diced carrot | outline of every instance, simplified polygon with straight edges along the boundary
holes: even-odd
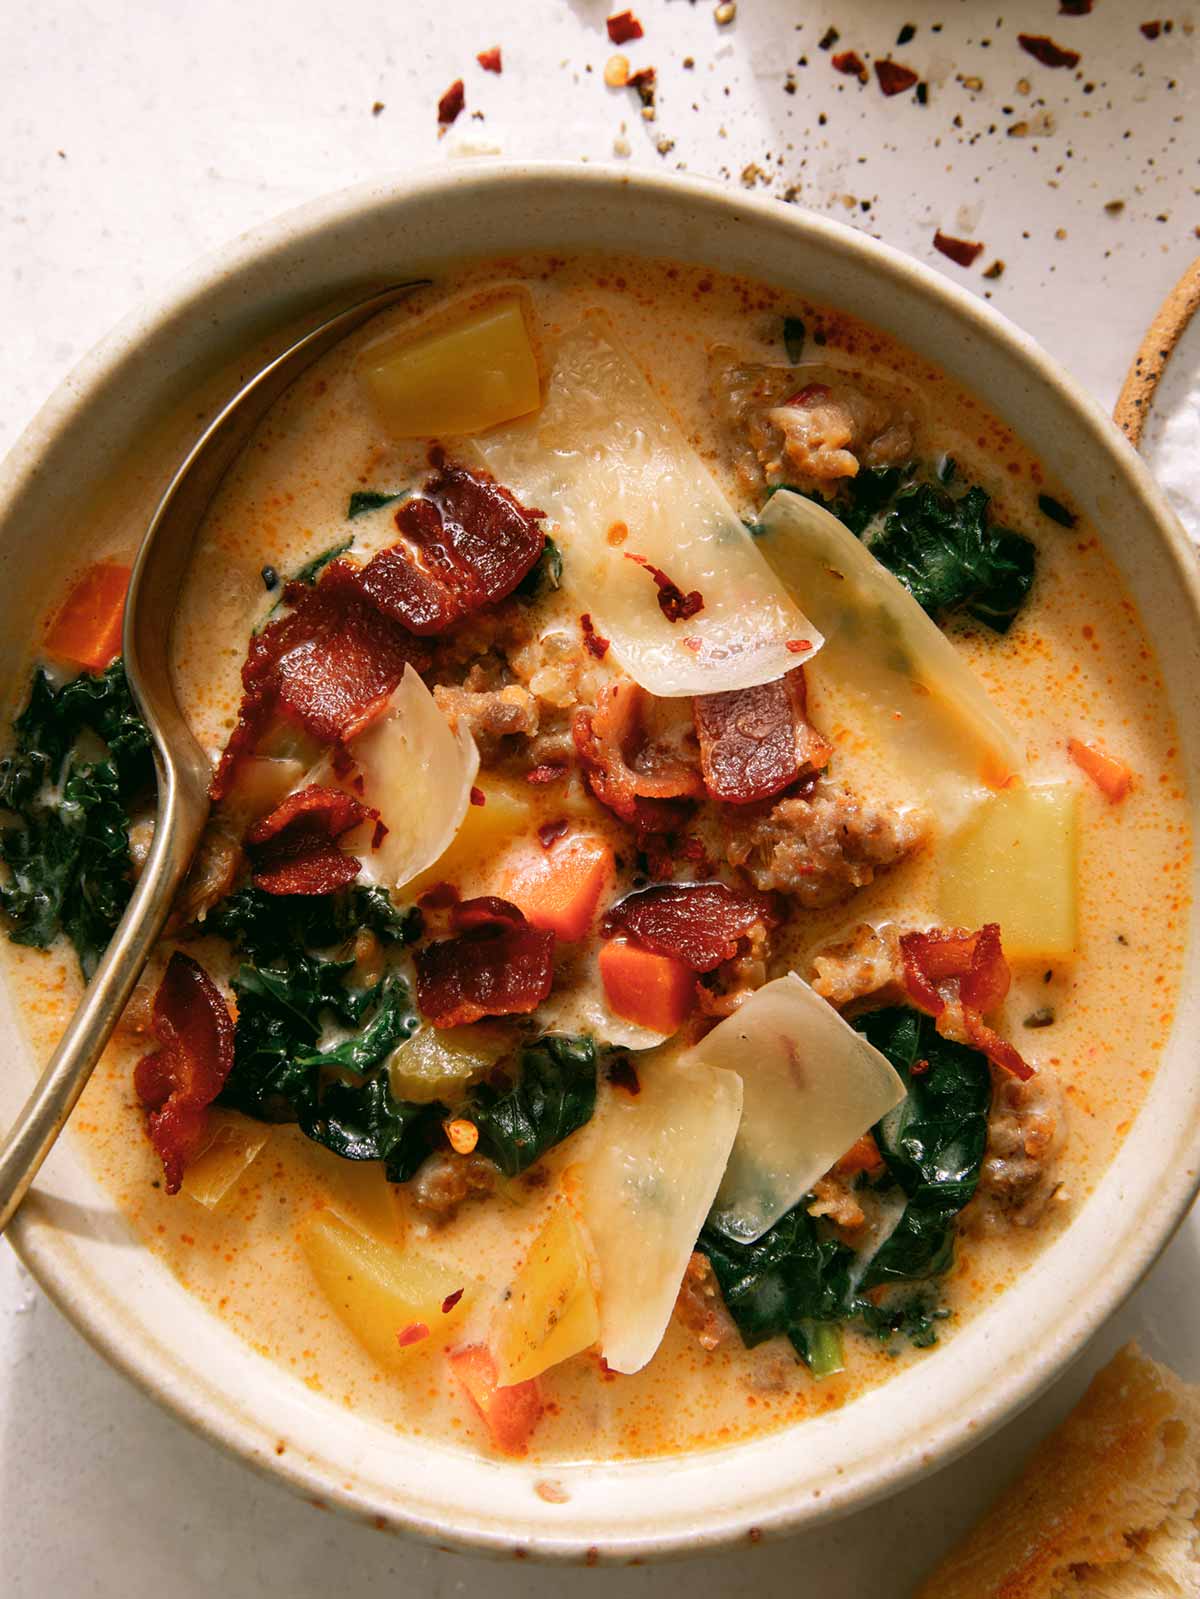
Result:
[[[567,942],[583,938],[592,924],[599,900],[614,875],[613,849],[603,837],[579,832],[562,838],[548,849],[539,849],[533,854],[524,846],[511,865],[502,870],[501,895],[518,906],[533,926],[553,932]]]
[[[1128,766],[1094,747],[1072,738],[1067,747],[1071,758],[1100,789],[1111,803],[1120,803],[1129,793],[1134,783],[1134,774]]]
[[[615,1014],[626,1020],[664,1034],[676,1032],[693,1009],[695,999],[695,979],[690,967],[675,958],[647,950],[618,936],[604,943],[599,954],[599,969],[609,1006]]]
[[[540,1388],[536,1377],[504,1388],[498,1385],[495,1365],[489,1349],[482,1345],[469,1345],[454,1352],[448,1357],[452,1372],[484,1421],[496,1448],[505,1454],[520,1455],[527,1451],[529,1440],[544,1411]]]
[[[883,1165],[883,1160],[874,1137],[869,1132],[862,1135],[835,1164],[835,1171],[842,1175],[851,1175],[863,1171],[875,1170]]]
[[[130,567],[104,562],[91,565],[75,585],[47,629],[45,644],[51,654],[91,671],[103,671],[120,652],[124,605],[131,574]]]

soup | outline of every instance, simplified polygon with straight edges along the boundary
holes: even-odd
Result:
[[[1183,782],[1154,653],[1101,545],[1013,433],[930,364],[835,310],[694,267],[629,259],[531,257],[470,264],[379,319],[301,378],[260,429],[209,513],[177,615],[174,648],[180,702],[214,762],[214,818],[161,947],[82,1103],[73,1127],[138,1238],[255,1347],[328,1397],[407,1433],[503,1456],[620,1458],[715,1446],[838,1407],[936,1347],[993,1301],[1084,1202],[1135,1116],[1169,1030],[1182,952],[1190,839]],[[120,913],[151,836],[148,747],[114,655],[127,567],[112,550],[63,582],[64,603],[31,646],[36,676],[4,771],[7,955],[36,1049],[49,1050]]]

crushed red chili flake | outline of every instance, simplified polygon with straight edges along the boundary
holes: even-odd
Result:
[[[541,824],[536,831],[543,848],[548,850],[557,840],[565,835],[568,830],[569,824],[565,818],[560,818],[553,821]]]
[[[867,70],[860,56],[854,50],[849,50],[838,53],[832,57],[832,66],[839,72],[846,75],[853,75],[865,82],[867,77]]]
[[[875,60],[875,70],[883,95],[890,97],[903,92],[915,85],[918,80],[918,75],[915,71],[892,60]]]
[[[383,842],[390,830],[381,818],[377,818],[374,827],[372,837],[372,849],[376,851],[380,848]]]
[[[603,659],[610,646],[610,641],[596,631],[590,613],[583,613],[580,618],[580,623],[583,636],[584,648],[597,660]]]
[[[605,22],[609,40],[615,45],[620,45],[642,38],[644,34],[643,26],[630,9],[610,15]]]
[[[962,267],[969,268],[984,250],[985,246],[982,242],[962,240],[948,235],[939,230],[935,233],[933,242],[936,249]]]
[[[930,1061],[926,1058],[921,1058],[914,1063],[910,1070],[910,1076],[920,1076],[926,1074],[930,1068]]]
[[[501,49],[498,45],[477,53],[476,59],[479,65],[485,70],[499,75],[502,71],[502,62]]]
[[[464,1291],[462,1287],[447,1296],[442,1302],[441,1309],[443,1314],[448,1314],[462,1298]]]
[[[785,647],[790,653],[797,654],[806,653],[812,649],[811,641],[803,640],[786,640]]]
[[[472,786],[470,790],[469,801],[472,806],[481,807],[485,806],[487,797],[484,791],[477,786]]]
[[[1081,58],[1078,52],[1062,47],[1047,36],[1024,34],[1017,34],[1020,47],[1042,64],[1051,68],[1074,68]]]
[[[607,1082],[635,1097],[640,1093],[640,1082],[636,1068],[627,1055],[618,1055],[609,1064],[606,1072]]]
[[[408,1347],[424,1340],[429,1337],[429,1328],[425,1323],[416,1322],[408,1325],[397,1333],[397,1341],[401,1348]]]
[[[1090,14],[1093,7],[1094,0],[1060,0],[1059,9],[1059,15],[1078,16]]]
[[[525,774],[525,779],[528,783],[539,786],[551,784],[560,780],[566,775],[568,768],[565,763],[544,763],[533,768]]]
[[[465,105],[465,87],[462,78],[453,82],[439,100],[437,117],[439,125],[446,127],[452,124],[461,113]]]
[[[658,602],[660,610],[669,622],[674,623],[689,619],[704,608],[704,599],[699,590],[693,590],[686,594],[660,569],[641,556],[626,551],[625,557],[639,565],[651,575],[658,589]]]
[[[1139,31],[1149,40],[1154,40],[1159,37],[1162,31],[1162,25],[1161,21],[1155,20],[1145,22],[1140,25]]]

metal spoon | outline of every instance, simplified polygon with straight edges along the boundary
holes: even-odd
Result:
[[[418,280],[389,287],[327,318],[254,376],[210,424],[175,474],[150,523],[134,563],[124,616],[123,657],[132,695],[152,735],[158,794],[154,839],[145,866],[118,927],[49,1063],[0,1148],[0,1233],[5,1229],[70,1115],[141,974],[189,868],[209,813],[210,761],[193,736],[177,702],[170,669],[170,635],[177,596],[187,570],[195,535],[220,485],[255,428],[296,377],[346,336],[428,280]]]

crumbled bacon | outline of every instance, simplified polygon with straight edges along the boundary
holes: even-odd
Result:
[[[415,954],[418,1002],[423,1015],[437,1028],[466,1025],[485,1016],[530,1013],[548,997],[552,985],[554,934],[531,927],[518,907],[493,895],[461,902],[451,911],[456,936],[430,944]]]
[[[852,50],[836,53],[831,59],[833,67],[842,74],[857,76],[860,80],[865,82],[867,77],[866,67],[858,53]]]
[[[1079,52],[1060,46],[1048,36],[1042,36],[1019,33],[1018,40],[1019,46],[1045,66],[1053,68],[1074,68],[1081,58]]]
[[[498,75],[502,73],[502,58],[500,46],[495,46],[478,53],[476,57],[477,62],[484,70]]]
[[[900,945],[906,989],[912,1004],[936,1018],[938,1031],[981,1050],[996,1066],[1025,1081],[1034,1073],[1014,1047],[984,1022],[983,1016],[1001,1003],[1010,987],[1011,975],[1002,950],[999,925],[992,923],[973,933],[958,929],[902,934]]]
[[[1141,23],[1139,26],[1139,30],[1147,40],[1153,41],[1161,35],[1162,29],[1162,24],[1161,20],[1153,20]]]
[[[461,113],[465,105],[465,91],[463,79],[454,81],[439,100],[437,117],[439,125],[443,127],[451,125]]]
[[[343,791],[313,784],[288,796],[274,811],[254,825],[245,836],[252,862],[254,886],[270,894],[325,894],[348,885],[359,873],[361,861],[340,851],[335,840],[376,813]]]
[[[572,729],[576,748],[595,796],[618,816],[643,831],[669,831],[682,820],[686,810],[680,802],[703,796],[703,783],[698,769],[679,751],[657,741],[648,734],[645,720],[650,698],[635,682],[623,678],[604,688],[595,707],[580,707],[575,713]]]
[[[890,59],[876,59],[875,68],[880,87],[884,95],[890,97],[903,92],[917,84],[918,75],[914,70]]]
[[[642,38],[644,34],[643,26],[630,9],[609,16],[606,21],[606,26],[609,40],[616,46]]]
[[[406,542],[376,554],[361,575],[362,590],[384,615],[420,636],[440,633],[472,612],[508,596],[536,564],[545,547],[545,536],[538,524],[545,513],[523,505],[489,475],[447,463],[443,453],[437,449],[430,455],[435,471],[420,496],[409,497],[395,514],[395,523]]]
[[[331,743],[351,737],[376,715],[401,679],[406,663],[421,671],[429,663],[425,646],[381,614],[362,593],[359,570],[341,560],[329,564],[316,586],[289,584],[283,598],[295,608],[253,637],[242,671],[243,695],[237,726],[228,743],[210,789],[214,802],[224,797],[231,787],[238,761],[252,750],[274,716],[279,715],[299,724],[320,741]]]
[[[933,243],[936,249],[962,267],[969,268],[983,251],[985,246],[982,242],[961,240],[939,230],[935,232]]]
[[[707,973],[737,954],[739,942],[760,925],[773,925],[777,919],[767,898],[756,893],[735,890],[720,882],[687,884],[666,883],[632,892],[608,910],[602,923],[602,935],[607,938],[619,933],[627,934],[651,951],[681,960],[695,972]]]
[[[693,698],[693,712],[700,748],[700,766],[706,788],[713,799],[739,804],[765,799],[826,767],[833,750],[806,719],[806,686],[803,668],[796,668],[781,679],[753,687]]]
[[[650,574],[658,589],[658,603],[661,611],[669,622],[674,623],[689,619],[704,608],[703,595],[696,589],[686,594],[659,568],[640,555],[626,552],[625,558],[638,564]]]
[[[149,1113],[147,1123],[150,1140],[162,1161],[168,1194],[179,1191],[185,1168],[203,1148],[208,1106],[221,1091],[234,1059],[234,1026],[224,999],[203,968],[189,956],[177,952],[172,955],[154,1001],[152,1030],[161,1048],[141,1059],[134,1073],[135,1092]]]

